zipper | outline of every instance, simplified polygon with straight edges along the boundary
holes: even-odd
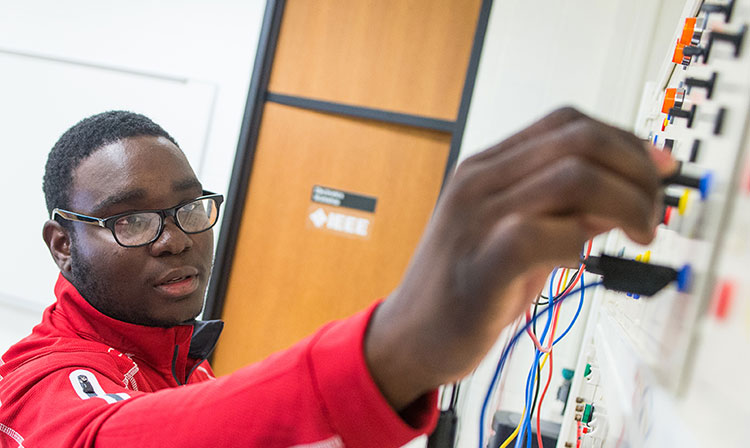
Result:
[[[184,385],[188,383],[190,378],[193,373],[202,363],[206,361],[206,357],[199,359],[197,363],[191,368],[187,375],[184,383],[179,380],[176,370],[176,364],[179,354],[179,345],[175,345],[175,349],[173,354],[172,365],[172,374],[174,378],[178,385]]]

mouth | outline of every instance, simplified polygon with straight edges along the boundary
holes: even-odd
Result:
[[[174,298],[180,298],[191,294],[197,290],[199,286],[199,276],[196,270],[191,269],[187,270],[182,269],[173,271],[162,277],[155,286],[158,291],[164,295]]]

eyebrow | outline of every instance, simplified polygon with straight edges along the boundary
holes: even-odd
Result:
[[[132,190],[112,195],[102,201],[93,208],[91,214],[94,216],[112,206],[120,204],[144,199],[148,195],[145,189],[138,188]],[[172,183],[172,187],[174,191],[179,192],[195,189],[202,190],[202,185],[196,178],[191,178],[178,181]]]
[[[114,205],[142,199],[146,197],[146,191],[143,189],[136,189],[112,195],[102,201],[92,208],[91,215],[97,215],[102,211]]]

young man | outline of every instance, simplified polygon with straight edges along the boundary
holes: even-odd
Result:
[[[451,179],[401,285],[383,302],[348,319],[330,324],[294,347],[215,381],[205,360],[215,344],[221,323],[194,321],[201,309],[212,262],[213,236],[209,229],[215,224],[222,198],[204,190],[178,146],[165,131],[142,115],[111,111],[82,120],[62,136],[49,154],[43,187],[51,219],[44,224],[43,237],[61,273],[54,291],[58,301],[45,311],[43,322],[4,355],[0,367],[0,447],[174,446],[353,447],[395,447],[432,428],[436,419],[435,388],[470,373],[490,347],[501,330],[525,309],[554,265],[576,263],[580,248],[588,238],[618,226],[639,243],[650,242],[658,217],[660,164],[664,173],[670,162],[656,153],[650,157],[638,138],[583,116],[572,109],[561,109],[498,145],[465,161]]]

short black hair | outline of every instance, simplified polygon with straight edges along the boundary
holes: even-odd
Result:
[[[179,148],[178,144],[164,129],[144,115],[126,111],[108,111],[83,119],[66,131],[55,144],[48,155],[43,180],[43,189],[47,208],[50,216],[54,208],[69,208],[69,203],[73,172],[81,162],[101,147],[129,137],[148,136],[165,137]]]

